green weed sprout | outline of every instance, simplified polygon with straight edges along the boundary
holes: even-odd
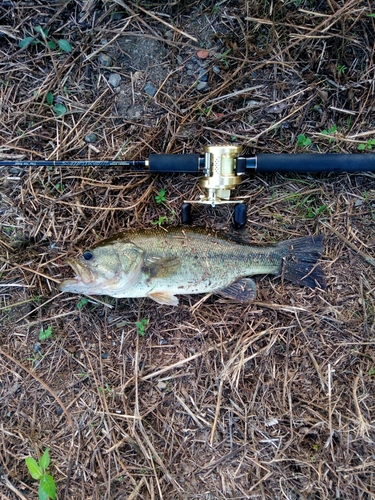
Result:
[[[80,310],[90,301],[86,298],[81,298],[77,304],[77,308]]]
[[[370,139],[365,143],[360,143],[357,148],[359,151],[363,151],[367,149],[372,150],[373,147],[375,147],[375,139]]]
[[[40,25],[34,27],[34,31],[41,36],[43,41],[38,40],[36,37],[37,35],[25,37],[19,43],[19,47],[22,48],[26,47],[31,44],[32,45],[36,45],[41,43],[47,47],[51,50],[55,50],[58,46],[61,51],[69,53],[72,52],[72,48],[68,40],[62,39],[58,39],[57,43],[53,40],[49,39],[49,29],[47,28],[43,29]]]
[[[222,63],[224,66],[228,68],[229,67],[228,56],[231,51],[231,49],[228,49],[223,53],[216,56],[220,63]]]
[[[159,192],[159,194],[155,196],[156,203],[159,204],[163,204],[167,201],[165,196],[166,192],[165,189],[161,189]]]
[[[311,145],[311,139],[305,136],[307,135],[303,134],[298,134],[297,137],[297,146],[300,147],[306,147]]]
[[[148,324],[148,319],[144,318],[143,317],[140,321],[136,322],[137,331],[138,335],[143,336],[145,336],[146,330],[146,328]]]
[[[325,129],[321,132],[322,135],[333,136],[337,131],[337,127],[338,126],[334,125],[328,129],[329,130]],[[329,139],[328,139],[330,143],[334,142],[334,141],[333,137],[329,137]]]
[[[55,97],[53,93],[49,91],[46,96],[45,101],[47,105],[52,106],[52,110],[54,111],[57,116],[61,116],[65,114],[67,112],[67,108],[61,103],[57,102],[54,104]]]
[[[170,213],[170,217],[164,216],[159,216],[159,218],[155,221],[151,221],[151,224],[160,226],[165,222],[173,222],[175,215],[175,211],[169,208],[166,204],[167,200],[165,194],[166,196],[166,191],[164,188],[159,191],[159,194],[155,196],[155,200],[157,204],[161,204],[162,205],[168,209]]]
[[[47,470],[50,464],[49,448],[47,448],[38,462],[32,457],[27,457],[25,460],[27,467],[32,478],[39,481],[39,486],[38,490],[39,500],[56,500],[56,485],[52,475],[47,473]]]
[[[41,328],[39,335],[39,341],[43,341],[48,339],[52,337],[52,328],[50,325],[45,329]]]
[[[344,75],[348,68],[344,65],[340,65],[340,63],[337,67],[337,72],[339,76]]]

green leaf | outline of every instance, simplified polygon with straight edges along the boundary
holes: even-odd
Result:
[[[328,205],[323,205],[319,207],[318,207],[316,211],[316,215],[320,215],[321,214],[326,210],[327,206]]]
[[[42,478],[40,482],[40,489],[42,490],[53,500],[56,498],[56,486],[55,482],[53,478],[50,474],[45,474]]]
[[[153,225],[157,225],[161,226],[163,223],[167,221],[167,216],[159,216],[158,220],[156,221],[151,221],[152,226]]]
[[[81,309],[88,303],[88,299],[84,298],[82,298],[77,304],[77,308],[80,310]]]
[[[136,322],[137,331],[140,336],[145,336],[146,332],[145,330],[147,325],[148,325],[148,319],[146,318],[142,318],[140,321]]]
[[[58,44],[61,50],[68,53],[72,52],[72,48],[70,44],[67,40],[63,39],[59,39],[61,40],[58,40]]]
[[[44,331],[43,327],[40,331],[39,338],[40,341],[42,341],[46,340],[52,337],[52,327],[49,325]]]
[[[47,43],[48,47],[52,50],[55,50],[56,48],[56,43],[53,41],[48,41]]]
[[[158,204],[160,204],[166,202],[165,193],[166,193],[165,189],[161,189],[159,192],[159,194],[155,196],[155,199]]]
[[[35,32],[40,33],[43,37],[47,37],[48,35],[49,30],[47,27],[44,31],[43,28],[39,25],[34,28]]]
[[[41,485],[42,484],[39,484],[38,493],[39,500],[48,500],[50,499],[49,495],[45,492]]]
[[[64,115],[67,111],[67,109],[64,105],[60,103],[56,103],[52,108],[56,115],[60,116]]]
[[[44,470],[45,470],[49,467],[50,463],[50,461],[49,448],[46,448],[46,449],[39,461],[39,466]]]
[[[360,143],[357,148],[359,151],[364,151],[366,147],[366,144],[362,143]]]
[[[38,480],[42,478],[43,476],[43,472],[41,468],[33,457],[27,457],[25,460],[29,472],[33,479]]]
[[[22,48],[26,47],[28,45],[32,42],[33,42],[34,38],[30,36],[23,39],[19,42],[19,47]]]
[[[329,129],[329,133],[332,134],[333,134],[337,131],[337,127],[338,126],[334,125]]]
[[[52,105],[54,98],[54,96],[52,92],[48,92],[46,96],[46,101],[48,105]]]
[[[305,136],[305,134],[298,134],[297,137],[297,145],[300,147],[308,146],[311,145],[311,139]]]

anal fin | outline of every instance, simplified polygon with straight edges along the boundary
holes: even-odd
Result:
[[[257,292],[256,284],[252,279],[248,278],[243,278],[236,281],[227,287],[219,290],[215,291],[215,293],[242,303],[247,303],[251,302],[256,298]]]
[[[173,306],[177,306],[179,302],[177,297],[174,295],[168,292],[156,292],[148,294],[148,298],[149,297],[155,301],[160,304]]]

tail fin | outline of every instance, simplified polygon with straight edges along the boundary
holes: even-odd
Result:
[[[284,256],[281,271],[282,277],[294,283],[313,288],[319,287],[325,290],[326,286],[324,272],[318,261],[324,250],[324,238],[322,234],[317,236],[302,237],[278,243],[283,249]]]

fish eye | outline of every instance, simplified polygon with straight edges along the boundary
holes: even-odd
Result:
[[[83,258],[86,260],[90,260],[94,257],[93,256],[92,252],[88,251],[85,251],[83,254]]]

